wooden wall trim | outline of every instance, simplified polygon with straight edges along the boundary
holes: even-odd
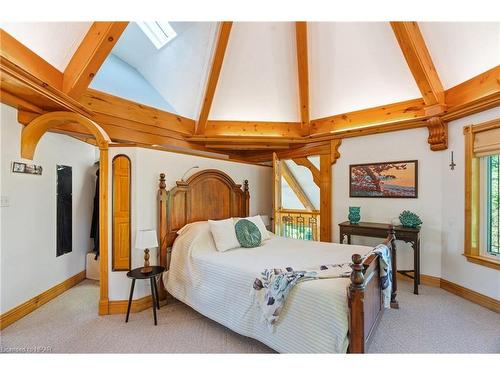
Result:
[[[439,277],[421,274],[421,284],[438,287],[458,296],[498,313],[500,313],[500,301],[467,288],[460,285]],[[398,273],[397,276],[399,279],[412,281],[412,279]],[[413,273],[409,274],[413,276]]]
[[[152,298],[150,294],[141,298],[132,300],[131,307],[131,312],[134,313],[140,312],[152,307]],[[108,314],[112,315],[117,314],[126,314],[128,305],[128,300],[117,300],[113,301],[108,301]]]
[[[458,296],[489,309],[495,312],[500,313],[500,301],[467,288],[441,278],[440,287],[445,290]]]
[[[61,294],[85,279],[86,271],[84,270],[64,281],[43,292],[23,303],[0,315],[0,330],[5,328],[32,312],[38,308]]]
[[[203,134],[208,118],[215,93],[225,54],[229,39],[230,33],[232,26],[232,22],[221,22],[217,39],[215,50],[209,75],[207,85],[206,85],[204,98],[198,121],[196,125],[195,134]]]
[[[94,22],[71,59],[66,68],[63,75],[62,90],[70,96],[74,98],[78,99],[88,87],[116,43],[127,26],[129,22]]]

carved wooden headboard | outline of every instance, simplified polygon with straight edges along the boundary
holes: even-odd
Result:
[[[159,240],[159,264],[167,268],[168,264],[167,248],[172,245],[177,235],[177,231],[187,224],[198,221],[226,219],[232,217],[246,217],[249,213],[249,201],[248,180],[244,180],[244,189],[242,190],[240,185],[235,183],[228,175],[221,171],[212,169],[197,172],[186,181],[176,181],[177,186],[168,191],[166,189],[165,174],[160,174],[160,179],[158,195],[158,208],[159,220],[158,224]]]

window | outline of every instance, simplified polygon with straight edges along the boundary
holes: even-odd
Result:
[[[168,22],[137,22],[137,24],[148,38],[155,46],[159,50],[176,37],[178,35]]]
[[[495,155],[487,157],[487,242],[486,251],[488,254],[497,256],[500,255],[500,155]]]
[[[468,261],[484,266],[500,270],[500,119],[464,127],[465,143],[465,219],[464,242],[464,255]]]

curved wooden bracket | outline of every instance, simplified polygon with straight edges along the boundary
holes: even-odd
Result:
[[[70,122],[79,124],[83,126],[95,137],[97,146],[102,150],[107,150],[111,140],[105,131],[95,122],[80,114],[71,112],[61,111],[56,111],[45,114],[38,117],[33,120],[23,129],[21,137],[21,157],[26,159],[33,160],[35,151],[39,141],[44,134],[50,129],[56,126]]]
[[[428,142],[432,151],[438,151],[447,149],[448,145],[448,124],[439,117],[432,117],[427,120],[427,125],[429,132]]]
[[[336,139],[332,139],[330,143],[331,147],[330,155],[331,153],[331,163],[332,165],[336,163],[337,159],[341,156],[339,151],[338,150],[342,142],[342,139],[340,138]]]

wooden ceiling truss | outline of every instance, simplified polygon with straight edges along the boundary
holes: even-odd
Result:
[[[100,125],[114,142],[188,153],[201,153],[254,163],[270,162],[274,151],[282,158],[305,158],[311,155],[329,154],[331,165],[336,161],[341,140],[345,138],[425,127],[429,130],[428,142],[432,151],[447,149],[448,122],[500,105],[500,65],[452,88],[444,91],[417,22],[395,22],[391,24],[403,54],[422,94],[419,98],[317,119],[309,119],[308,65],[307,56],[307,24],[296,22],[297,58],[301,122],[231,121],[217,121],[208,119],[229,38],[232,22],[221,23],[200,117],[197,121],[88,88],[91,81],[126,27],[127,22],[96,22],[91,27],[64,72],[59,71],[0,28],[0,96],[1,102],[18,109],[18,121],[25,125],[47,112],[66,111],[80,114]],[[67,122],[53,127],[50,131],[63,132],[81,139],[90,139],[89,131],[69,118]]]

